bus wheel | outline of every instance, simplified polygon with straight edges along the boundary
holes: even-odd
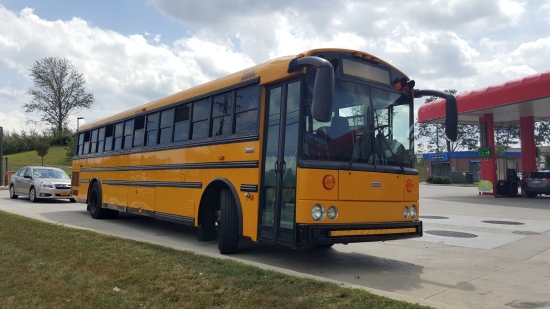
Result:
[[[102,219],[106,217],[107,213],[107,209],[104,209],[101,207],[102,203],[99,187],[99,185],[96,181],[92,186],[92,187],[90,191],[89,201],[89,205],[88,205],[91,217],[95,219]]]
[[[229,254],[234,253],[237,251],[239,235],[238,234],[238,218],[235,201],[231,192],[229,189],[222,189],[220,196],[220,208],[219,237],[218,247],[221,254]]]
[[[216,231],[215,220],[216,222],[215,214],[212,208],[206,205],[204,209],[201,209],[200,222],[200,226],[197,232],[197,241],[211,241],[215,239],[216,235]]]

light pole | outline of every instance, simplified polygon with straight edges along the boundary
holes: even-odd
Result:
[[[84,119],[84,117],[77,117],[77,131],[79,127],[79,121],[80,119]]]

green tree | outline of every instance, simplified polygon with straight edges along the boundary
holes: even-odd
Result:
[[[44,165],[43,163],[43,159],[46,154],[47,156],[48,151],[50,147],[50,143],[49,139],[45,136],[44,137],[37,139],[34,143],[34,148],[38,155],[39,156],[42,158],[42,166]]]
[[[66,152],[66,156],[65,158],[66,162],[70,163],[72,162],[72,158],[74,154],[75,140],[75,136],[73,133],[71,136],[70,134],[68,141],[67,139],[66,149],[65,147]]]
[[[82,75],[77,71],[69,60],[49,57],[38,60],[30,68],[31,75],[35,86],[26,92],[32,97],[32,102],[22,105],[26,112],[38,112],[42,114],[42,121],[50,125],[54,136],[61,134],[68,124],[70,116],[84,108],[90,108],[94,101],[94,97],[92,93],[87,93],[84,88],[85,81]]]

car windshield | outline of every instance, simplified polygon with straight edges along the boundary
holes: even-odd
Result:
[[[35,178],[44,178],[63,179],[69,179],[69,177],[64,171],[56,169],[55,169],[36,168],[38,169],[34,169],[33,173]]]
[[[541,179],[550,178],[550,172],[531,172],[529,176],[529,178],[534,179]]]

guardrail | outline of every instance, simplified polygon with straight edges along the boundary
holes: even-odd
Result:
[[[5,173],[4,180],[4,186],[7,187],[8,185],[8,175],[13,174],[15,174],[15,171],[8,171]]]

